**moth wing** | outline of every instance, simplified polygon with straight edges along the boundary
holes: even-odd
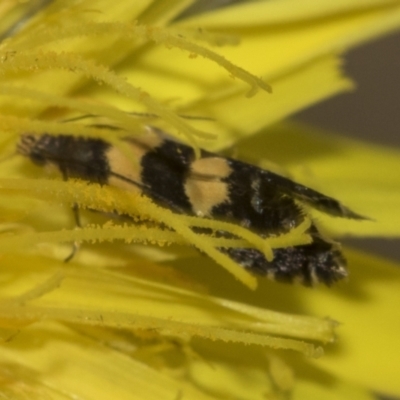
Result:
[[[354,212],[335,199],[310,188],[282,176],[269,171],[263,171],[262,174],[265,180],[271,185],[275,186],[280,191],[288,196],[292,197],[318,210],[330,215],[338,217],[360,220],[369,219]]]

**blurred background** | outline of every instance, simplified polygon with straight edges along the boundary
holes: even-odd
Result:
[[[311,107],[295,115],[295,119],[307,123],[351,137],[380,144],[385,146],[400,147],[400,32],[384,37],[351,51],[345,55],[344,72],[355,81],[357,86],[356,91],[339,95],[324,102]],[[400,261],[400,238],[394,239],[352,239],[340,240],[345,243],[395,260]],[[182,14],[181,18],[194,14],[247,1],[250,0],[198,0]],[[393,171],[393,173],[400,173],[400,171]]]
[[[400,148],[400,32],[367,44],[352,51],[346,55],[344,67],[345,71],[357,84],[357,90],[351,93],[343,94],[316,105],[296,115],[296,119],[352,137],[388,146]],[[400,238],[396,239],[349,239],[343,242],[400,261]],[[393,171],[393,173],[400,173],[400,171]]]

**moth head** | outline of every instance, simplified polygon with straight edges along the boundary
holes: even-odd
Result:
[[[29,134],[23,134],[20,139],[17,145],[17,152],[22,155],[30,158],[32,162],[38,165],[43,165],[47,162],[42,143],[41,136],[37,135]]]

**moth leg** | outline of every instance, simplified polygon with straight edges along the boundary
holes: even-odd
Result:
[[[83,227],[81,225],[79,210],[77,203],[74,203],[73,207],[72,205],[72,210],[75,222],[75,229]],[[65,263],[71,261],[76,254],[80,247],[80,242],[79,244],[76,240],[73,244],[71,252],[64,260]],[[66,169],[60,166],[60,171],[62,175],[64,181],[68,181],[68,174]]]
[[[75,220],[75,228],[81,228],[81,224],[79,210],[78,205],[75,203],[72,208],[73,215]],[[71,261],[78,251],[80,247],[80,243],[76,241],[73,244],[71,252],[64,260],[65,263]]]

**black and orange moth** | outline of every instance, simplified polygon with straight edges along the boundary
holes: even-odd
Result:
[[[354,219],[364,219],[338,201],[280,175],[232,158],[228,158],[203,150],[196,156],[192,147],[173,140],[156,128],[149,127],[146,135],[126,137],[122,139],[129,148],[136,161],[136,168],[132,168],[132,160],[115,146],[102,139],[66,135],[53,136],[46,134],[23,134],[17,147],[19,153],[25,156],[38,165],[55,165],[65,179],[76,178],[102,185],[114,185],[123,189],[138,190],[158,204],[177,213],[233,222],[254,232],[263,237],[273,236],[288,232],[303,222],[305,217],[302,203],[333,216]],[[300,282],[308,287],[318,282],[330,285],[347,276],[346,262],[338,244],[324,237],[313,222],[307,233],[313,238],[310,244],[285,247],[273,250],[273,261],[268,261],[262,252],[253,248],[218,248],[222,252],[251,273],[284,282]],[[232,237],[223,232],[218,232],[221,236]]]

